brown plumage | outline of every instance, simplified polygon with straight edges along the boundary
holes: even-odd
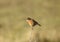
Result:
[[[30,26],[33,27],[36,25],[42,26],[38,23],[38,22],[33,19],[28,17],[26,21],[27,21]]]

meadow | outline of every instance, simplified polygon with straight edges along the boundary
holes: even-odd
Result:
[[[32,42],[35,42],[36,39],[36,42],[60,42],[60,0],[0,0],[0,42],[29,42],[31,30],[31,28],[26,21],[26,18],[29,17],[33,18],[35,20],[42,25],[41,26],[40,28],[37,24],[35,27],[34,28],[33,26],[34,30],[32,33],[32,39],[33,37]]]

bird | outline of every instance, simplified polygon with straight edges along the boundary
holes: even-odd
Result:
[[[28,24],[32,27],[37,26],[36,25],[40,26],[42,25],[38,23],[38,22],[33,19],[29,17],[26,19],[26,20]],[[32,29],[33,29],[34,28],[32,28]]]

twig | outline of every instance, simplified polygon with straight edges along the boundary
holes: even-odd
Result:
[[[30,39],[30,42],[32,42],[32,37],[33,31],[33,27],[31,27]]]

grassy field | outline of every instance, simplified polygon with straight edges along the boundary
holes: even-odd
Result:
[[[0,42],[29,42],[31,30],[30,26],[27,24],[26,19],[28,17],[30,17],[34,19],[39,22],[42,26],[40,27],[36,25],[34,28],[34,31],[32,33],[32,39],[33,37],[32,42],[35,42],[36,39],[36,42],[60,42],[60,1],[58,0],[0,0]]]

